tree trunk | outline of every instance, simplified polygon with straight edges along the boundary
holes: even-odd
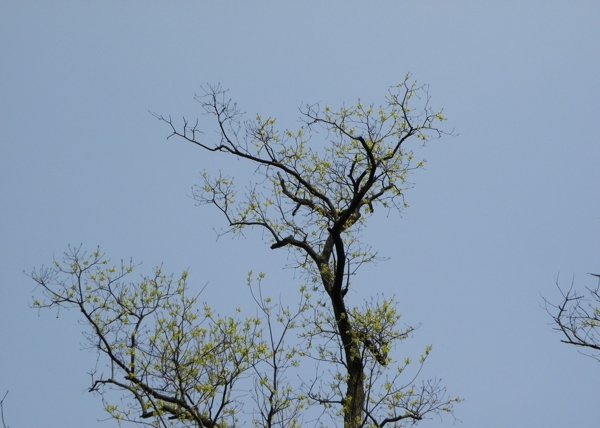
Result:
[[[358,343],[355,339],[353,332],[353,328],[348,317],[344,302],[340,292],[330,295],[338,330],[343,344],[347,370],[347,389],[343,402],[344,428],[357,428],[361,426],[362,422],[365,397],[364,382],[364,369],[359,347]]]

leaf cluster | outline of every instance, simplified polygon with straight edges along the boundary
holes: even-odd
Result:
[[[81,313],[89,329],[85,333],[87,347],[95,350],[108,363],[106,367],[97,367],[91,372],[92,384],[90,390],[104,396],[111,389],[123,391],[134,398],[134,404],[122,406],[105,402],[105,409],[117,420],[128,420],[140,423],[149,418],[148,425],[172,426],[177,421],[184,421],[183,426],[233,426],[241,403],[234,392],[237,383],[249,375],[250,370],[269,354],[268,346],[261,338],[260,321],[257,317],[240,318],[217,316],[206,303],[198,308],[197,296],[188,296],[187,270],[177,278],[165,274],[160,266],[155,268],[151,276],[144,276],[137,282],[127,282],[126,278],[134,272],[136,266],[130,262],[112,265],[99,250],[89,254],[78,248],[70,248],[61,261],[55,261],[53,267],[32,271],[31,276],[41,289],[44,300],[35,299],[32,306],[40,308],[75,309]]]

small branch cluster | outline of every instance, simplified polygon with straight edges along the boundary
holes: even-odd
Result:
[[[575,290],[573,284],[565,291],[559,286],[558,281],[556,284],[562,295],[562,299],[560,303],[555,305],[544,299],[547,312],[551,315],[555,325],[554,329],[562,333],[564,337],[561,341],[568,344],[574,345],[583,349],[592,350],[592,354],[586,354],[599,361],[600,361],[600,330],[600,279],[599,284],[593,288],[587,288],[587,294],[581,294]],[[600,278],[599,274],[589,274],[593,276]]]

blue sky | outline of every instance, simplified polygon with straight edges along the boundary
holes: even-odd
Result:
[[[76,313],[39,313],[29,308],[35,285],[22,272],[51,261],[70,245],[99,246],[114,260],[132,257],[148,269],[162,261],[167,271],[190,269],[192,287],[207,286],[203,297],[223,313],[247,302],[246,271],[266,271],[270,293],[293,299],[298,282],[286,266],[285,252],[271,252],[257,231],[243,239],[217,238],[214,231],[225,223],[210,207],[197,207],[189,196],[202,168],[239,172],[240,162],[221,156],[210,156],[183,142],[164,139],[170,131],[147,111],[193,118],[201,114],[193,95],[206,83],[222,83],[244,111],[277,117],[282,127],[296,127],[300,104],[322,102],[333,106],[357,101],[380,103],[388,89],[410,71],[418,82],[429,84],[433,107],[442,107],[457,136],[414,147],[417,156],[428,160],[427,167],[411,177],[416,186],[405,195],[410,206],[403,215],[375,216],[365,238],[390,260],[363,270],[357,282],[363,293],[395,294],[406,323],[424,325],[398,351],[400,355],[416,355],[427,343],[435,346],[425,375],[441,377],[451,393],[466,398],[455,410],[463,428],[596,426],[599,364],[558,341],[541,306],[543,295],[554,301],[560,296],[553,282],[583,287],[597,284],[587,273],[599,271],[600,87],[600,3],[589,1],[532,1],[478,2],[471,1],[321,2],[24,2],[8,1],[0,3],[0,228],[0,391],[10,390],[4,414],[10,427],[88,426],[105,417],[100,400],[85,392],[95,354],[80,350],[83,340]],[[449,426],[453,419],[423,421],[422,427]],[[216,137],[208,121],[206,138]],[[117,426],[112,420],[100,426]]]

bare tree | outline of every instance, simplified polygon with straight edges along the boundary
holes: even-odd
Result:
[[[560,303],[555,305],[544,299],[547,312],[551,315],[555,325],[554,329],[562,333],[564,338],[560,341],[573,345],[592,352],[591,354],[584,352],[588,356],[600,361],[600,339],[600,279],[599,282],[594,288],[586,287],[587,292],[583,294],[576,291],[572,282],[568,290],[563,290],[557,282],[556,284],[562,295],[562,299]],[[589,274],[593,276],[600,278],[600,274]]]

